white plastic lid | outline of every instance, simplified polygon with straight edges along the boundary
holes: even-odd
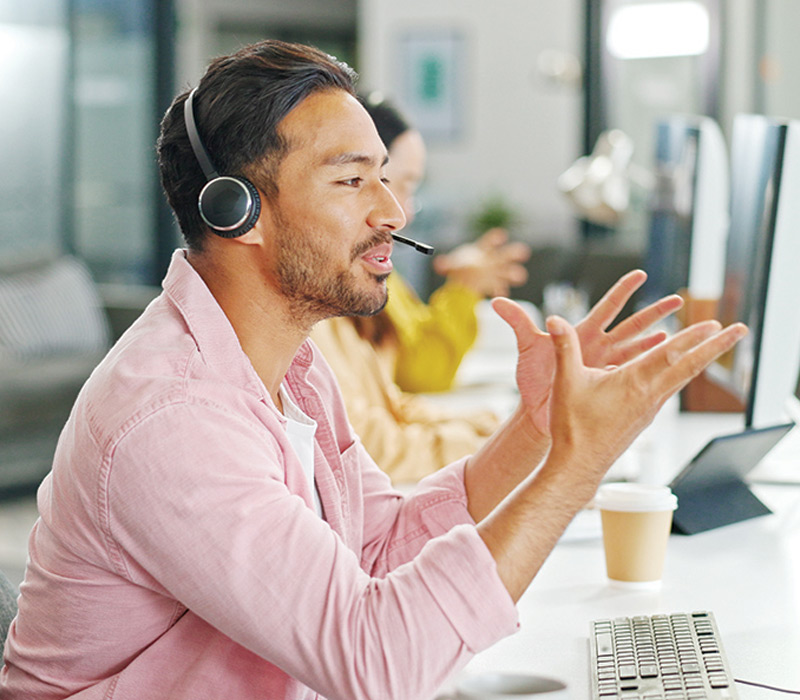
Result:
[[[677,509],[677,497],[673,494],[668,486],[651,485],[625,482],[626,483],[612,483],[602,484],[598,490],[594,501],[595,507],[604,510],[631,512],[642,512],[672,510]]]

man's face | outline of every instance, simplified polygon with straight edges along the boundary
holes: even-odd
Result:
[[[405,223],[403,211],[386,185],[384,173],[386,153],[370,117],[356,99],[341,89],[311,94],[289,113],[278,127],[289,143],[289,152],[280,165],[277,177],[278,195],[264,206],[275,263],[275,275],[282,294],[289,299],[294,311],[312,322],[328,316],[375,314],[383,308],[387,297],[385,279],[391,271],[392,231],[400,229]]]

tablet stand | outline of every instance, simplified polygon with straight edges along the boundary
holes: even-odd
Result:
[[[669,485],[678,500],[678,506],[673,515],[673,532],[684,534],[693,534],[767,514],[771,512],[751,491],[744,478],[785,435],[794,427],[794,422],[758,429],[748,429],[742,432],[713,438],[691,461]]]

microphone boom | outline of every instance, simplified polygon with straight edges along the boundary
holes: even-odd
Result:
[[[427,244],[421,243],[396,233],[392,233],[391,235],[394,240],[412,247],[417,251],[427,255],[432,255],[435,251],[434,247]]]

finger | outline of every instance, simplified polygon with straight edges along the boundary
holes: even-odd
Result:
[[[584,321],[592,324],[603,330],[609,326],[617,316],[636,290],[640,288],[647,278],[646,273],[642,270],[633,270],[622,277],[613,285],[593,307]]]
[[[714,322],[703,322],[691,326],[662,345],[659,353],[663,351],[662,361],[667,365],[662,377],[664,390],[671,394],[679,390],[700,373],[712,362],[731,348],[743,337],[747,334],[748,330],[744,324],[736,323],[715,332],[709,330]]]
[[[632,360],[661,343],[669,336],[665,331],[659,331],[649,335],[626,342],[616,344],[613,351],[607,359],[617,365],[622,365]]]
[[[491,297],[505,298],[510,296],[510,285],[506,283],[501,279],[497,279],[493,282],[491,293]]]
[[[684,304],[682,297],[676,294],[665,297],[653,303],[622,321],[607,334],[613,342],[618,342],[635,337],[643,332],[654,324],[674,313]]]
[[[507,242],[508,238],[508,234],[506,230],[499,227],[488,229],[474,242],[478,247],[486,251],[488,251],[501,246]]]
[[[657,353],[661,360],[668,365],[675,365],[681,356],[705,340],[721,330],[721,324],[715,320],[707,320],[693,324],[683,329],[672,337],[658,349]]]
[[[491,305],[495,312],[514,330],[517,340],[518,349],[521,351],[546,334],[538,328],[532,318],[519,304],[505,297],[497,297],[492,300]]]
[[[434,257],[433,264],[434,271],[441,276],[446,276],[452,267],[450,258],[448,254],[439,254]]]
[[[522,263],[528,260],[531,254],[531,249],[527,244],[520,242],[512,242],[503,246],[498,252],[507,263]]]
[[[512,286],[518,286],[522,284],[527,280],[528,274],[526,268],[523,266],[515,264],[507,264],[509,265],[504,265],[502,269],[498,271],[497,278],[503,282]]]
[[[576,330],[564,319],[557,316],[550,316],[546,321],[546,327],[552,337],[556,360],[556,382],[569,381],[577,369],[583,366],[580,344]]]

